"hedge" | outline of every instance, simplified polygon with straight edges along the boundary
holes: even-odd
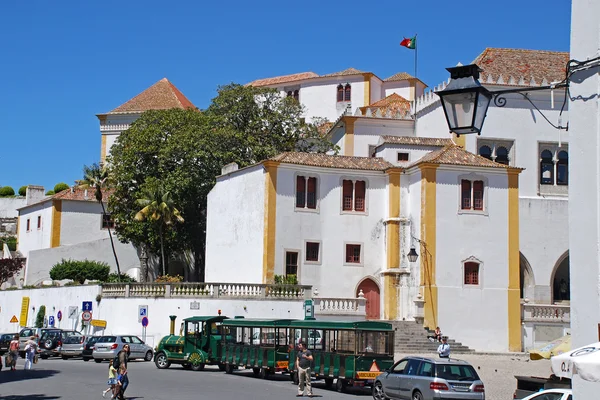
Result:
[[[50,271],[50,277],[54,280],[59,280],[70,279],[79,283],[82,284],[87,280],[107,281],[109,277],[110,267],[108,264],[100,262],[87,260],[80,261],[63,259],[60,263],[55,264]]]

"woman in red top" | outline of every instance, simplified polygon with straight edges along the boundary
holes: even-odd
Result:
[[[18,356],[19,346],[19,334],[14,335],[14,339],[10,342],[9,347],[9,354],[11,358],[11,361],[10,366],[12,371],[16,370],[16,365]]]

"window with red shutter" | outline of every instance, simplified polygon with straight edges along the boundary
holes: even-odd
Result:
[[[309,178],[308,177],[307,192],[307,196],[306,207],[310,209],[315,209],[317,201],[316,200],[316,183],[317,179],[313,177]]]
[[[26,226],[26,231],[30,231],[30,219],[27,219]]]
[[[483,210],[484,187],[484,182],[479,180],[473,182],[473,209],[476,210]]]
[[[351,101],[351,86],[348,84],[346,84],[344,91],[344,101]]]
[[[349,263],[360,263],[360,257],[361,245],[350,244],[346,244],[346,262]]]
[[[353,201],[353,182],[349,180],[344,180],[343,183],[343,200],[342,209],[345,211],[352,211]]]
[[[318,262],[319,260],[319,251],[320,243],[316,242],[307,242],[306,245],[306,261]]]
[[[41,227],[41,218],[43,217],[39,216],[37,218],[37,228],[40,229]]]
[[[466,262],[464,265],[464,285],[479,285],[479,264],[474,262]]]
[[[354,199],[354,210],[357,211],[365,211],[365,190],[366,188],[365,181],[357,181],[355,182]]]
[[[305,177],[303,176],[297,176],[296,181],[296,207],[299,208],[304,208],[306,203],[306,193],[305,188],[306,184]]]
[[[342,85],[340,83],[337,88],[337,102],[343,102],[344,100],[344,89]]]
[[[462,180],[461,183],[461,209],[466,210],[472,209],[471,208],[471,181],[467,180]]]

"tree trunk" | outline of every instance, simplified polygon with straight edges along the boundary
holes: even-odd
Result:
[[[107,228],[111,245],[113,254],[114,256],[118,275],[117,280],[119,283],[121,280],[121,274],[120,267],[115,247],[111,231],[110,226],[107,225]],[[102,208],[103,220],[106,219],[106,212],[105,207],[102,201],[100,201],[101,206]]]
[[[166,275],[165,255],[164,254],[163,234],[163,228],[161,223],[160,228],[160,240],[161,250],[162,266],[162,270],[163,276]]]
[[[147,281],[148,269],[148,257],[147,248],[145,243],[142,243],[141,246],[140,265],[141,267],[141,275],[140,279],[141,283],[145,283]]]

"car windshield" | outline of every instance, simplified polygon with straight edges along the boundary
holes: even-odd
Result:
[[[464,381],[470,381],[479,380],[477,373],[471,365],[466,365],[438,364],[436,367],[436,376],[441,379],[449,380]]]
[[[87,344],[93,344],[97,342],[100,338],[101,337],[90,337],[89,339],[88,337]]]
[[[1,340],[5,341],[6,340],[13,340],[11,339],[15,336],[12,334],[5,334],[1,336],[0,339]]]
[[[74,331],[64,331],[65,338],[66,337],[76,336],[80,336],[82,335],[78,332]]]
[[[55,338],[60,337],[61,332],[59,331],[46,331],[48,332],[44,332],[41,339]]]
[[[75,336],[75,335],[73,336],[67,337],[64,342],[66,344],[78,344],[83,342],[83,337],[81,336]]]
[[[112,343],[116,342],[116,336],[104,336],[100,338],[99,338],[97,342],[98,343]]]

